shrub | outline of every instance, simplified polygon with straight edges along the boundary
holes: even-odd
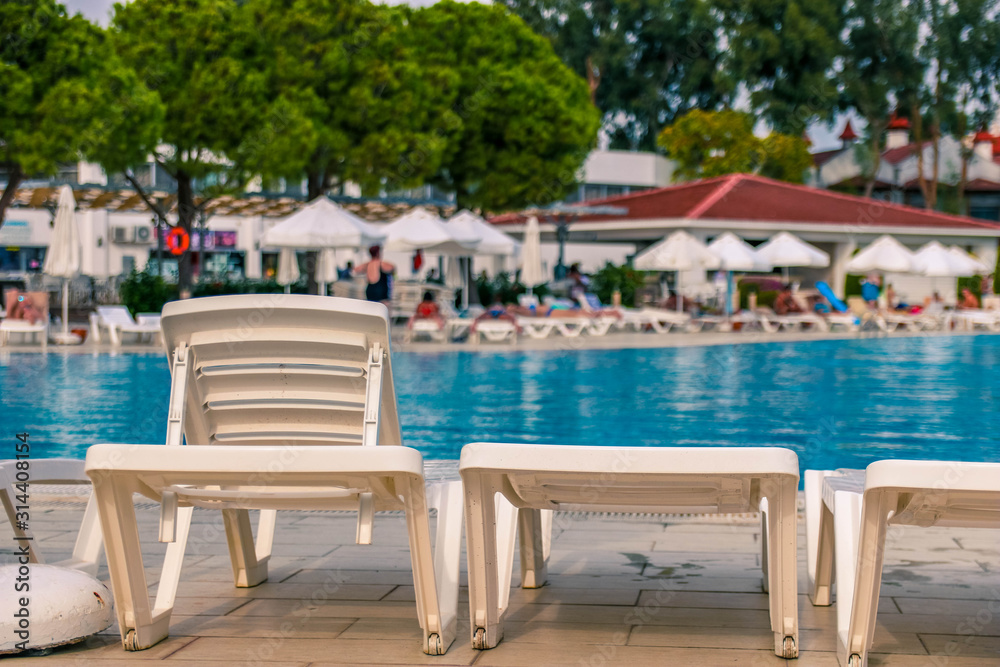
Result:
[[[978,276],[964,277],[959,277],[957,280],[956,295],[960,301],[962,298],[962,290],[967,288],[981,301],[984,278],[985,277],[976,275]]]
[[[612,295],[614,291],[621,291],[621,305],[635,306],[637,292],[645,285],[645,272],[636,270],[628,265],[617,266],[608,261],[603,268],[592,275],[591,289],[600,299],[603,303],[608,304],[612,302]]]
[[[852,274],[847,274],[845,280],[845,287],[844,292],[845,296],[845,300],[850,297],[855,296],[860,296],[862,292],[861,288],[861,284],[865,276]]]
[[[507,272],[501,272],[492,278],[487,277],[485,272],[477,277],[476,288],[481,304],[488,305],[498,298],[504,304],[516,303],[519,295],[527,293],[527,287],[514,278]],[[549,294],[548,286],[544,284],[534,287],[532,292],[541,299]]]
[[[144,271],[140,272],[133,270],[123,281],[118,289],[122,302],[133,314],[149,312],[160,312],[166,302],[178,299],[177,285],[167,284],[159,275]]]

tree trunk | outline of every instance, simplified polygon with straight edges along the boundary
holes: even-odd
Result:
[[[933,158],[932,173],[932,179],[930,184],[930,199],[927,206],[928,209],[934,209],[936,205],[937,193],[938,192],[940,139],[939,123],[935,121],[932,131],[932,154]]]
[[[177,185],[177,192],[178,226],[190,235],[197,212],[194,200],[192,177],[184,171],[178,170],[176,175]],[[193,273],[192,254],[189,250],[178,257],[178,287],[181,298],[190,298],[193,285]]]
[[[870,149],[873,157],[873,168],[870,177],[866,179],[864,193],[865,198],[871,198],[876,183],[881,163],[880,138],[881,131],[877,122],[869,120],[869,127],[872,128],[871,135],[871,145]]]
[[[316,169],[307,173],[307,200],[310,201],[324,194],[325,184],[326,180],[324,170],[320,169]]]
[[[969,162],[971,157],[969,153],[963,149],[962,152],[962,163],[960,179],[957,189],[957,210],[960,215],[968,215],[965,205],[965,191],[968,180],[968,170]]]
[[[596,105],[596,93],[600,85],[601,79],[601,73],[599,68],[595,67],[591,56],[588,56],[585,63],[588,84],[590,92],[590,97],[592,104]]]
[[[0,227],[1,229],[5,221],[5,214],[7,209],[14,200],[19,185],[22,181],[24,175],[19,164],[14,164],[9,175],[7,184],[0,198]]]

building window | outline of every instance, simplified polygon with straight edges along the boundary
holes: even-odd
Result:
[[[994,221],[1000,221],[1000,207],[990,207],[974,206],[970,208],[970,217]]]

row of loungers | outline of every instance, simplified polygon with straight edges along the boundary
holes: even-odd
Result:
[[[358,544],[370,544],[376,511],[405,511],[423,652],[443,655],[455,639],[463,517],[467,544],[471,643],[477,650],[495,647],[502,639],[512,573],[515,537],[520,537],[522,587],[544,586],[554,510],[665,513],[761,512],[762,564],[776,655],[795,659],[799,650],[796,545],[798,457],[785,448],[586,447],[475,442],[462,448],[459,481],[426,482],[421,453],[402,444],[391,366],[389,321],[384,306],[352,300],[293,295],[263,309],[258,297],[229,296],[168,303],[161,320],[172,372],[166,445],[107,444],[91,446],[85,462],[32,460],[32,483],[92,480],[93,490],[74,555],[62,565],[96,573],[102,533],[123,647],[131,652],[148,648],[167,638],[194,506],[222,510],[236,586],[253,587],[266,580],[278,509],[356,510]],[[814,605],[830,604],[833,574],[838,582],[838,627],[841,662],[852,667],[867,664],[880,588],[882,556],[887,525],[1000,526],[1000,463],[881,461],[862,471],[806,471],[809,571]],[[133,499],[134,492],[160,503],[160,541],[168,543],[155,601],[149,599]],[[14,463],[0,465],[0,494],[17,536],[32,547],[32,560],[42,561],[35,542],[13,522]],[[428,508],[437,508],[437,528],[432,542]],[[250,510],[260,510],[255,537],[250,520]]]
[[[858,316],[847,313],[826,314],[806,313],[779,315],[766,308],[739,312],[729,316],[707,315],[694,317],[686,313],[653,308],[602,311],[593,315],[549,317],[517,317],[516,321],[504,320],[475,320],[468,318],[453,318],[446,320],[443,329],[436,321],[416,320],[407,329],[405,341],[409,342],[423,338],[438,342],[452,341],[468,336],[471,342],[516,343],[519,335],[533,339],[557,337],[603,336],[616,331],[646,332],[661,334],[673,332],[728,331],[738,330],[771,333],[783,331],[855,332],[940,331],[982,329],[1000,333],[1000,311],[990,310],[947,311],[939,315],[886,312],[873,312]]]

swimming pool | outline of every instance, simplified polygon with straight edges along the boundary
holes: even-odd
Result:
[[[635,350],[394,353],[393,363],[405,442],[433,459],[456,459],[463,444],[476,440],[594,445],[785,446],[797,451],[803,468],[862,467],[879,458],[1000,460],[1000,336],[970,336],[822,341]],[[100,442],[164,442],[169,374],[162,355],[9,354],[0,358],[0,416],[9,442],[21,429],[30,432],[34,455],[83,457],[88,446]]]

